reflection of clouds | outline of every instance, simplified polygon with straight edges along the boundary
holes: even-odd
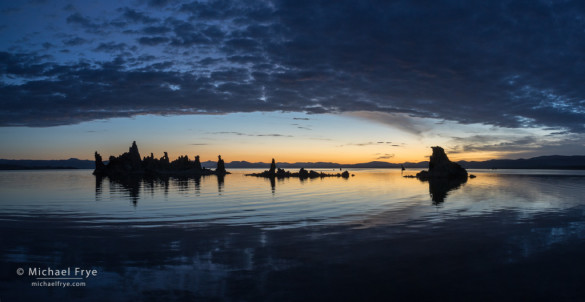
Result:
[[[260,271],[279,271],[291,268],[301,263],[279,256],[279,238],[274,238],[272,233],[249,227],[210,226],[187,229],[181,227],[152,229],[148,228],[120,228],[121,224],[84,229],[81,237],[79,231],[79,221],[73,217],[49,217],[21,219],[22,231],[4,242],[5,249],[0,250],[0,260],[25,265],[59,268],[74,265],[87,265],[98,270],[98,276],[87,281],[88,287],[84,289],[85,297],[99,297],[106,301],[118,301],[122,297],[129,300],[140,300],[157,295],[164,298],[168,294],[184,291],[197,297],[230,297],[229,287],[238,283],[238,272],[254,273]],[[14,278],[12,289],[25,293],[23,299],[32,301],[39,292],[32,292],[22,289],[30,285]],[[48,292],[47,297],[67,300],[71,291]],[[21,236],[31,229],[35,230],[35,238]],[[267,275],[258,275],[258,282]]]
[[[531,220],[519,223],[514,210],[502,210],[481,216],[467,216],[439,221],[433,221],[423,218],[412,222],[409,211],[416,208],[432,208],[425,199],[421,204],[403,208],[404,223],[372,227],[367,230],[336,226],[268,231],[253,227],[245,227],[212,225],[187,229],[177,227],[150,229],[143,228],[118,230],[118,227],[87,229],[82,238],[76,237],[78,230],[75,221],[66,222],[52,241],[56,245],[47,245],[47,241],[37,240],[28,243],[28,249],[19,251],[27,254],[30,262],[39,255],[46,255],[57,246],[67,247],[58,258],[37,260],[41,263],[51,263],[55,267],[68,265],[73,256],[79,261],[90,264],[105,260],[105,265],[97,267],[99,274],[84,291],[87,297],[98,295],[107,300],[118,300],[122,297],[129,300],[168,299],[178,296],[193,299],[232,299],[250,292],[253,298],[275,289],[287,292],[279,287],[291,284],[301,285],[304,279],[319,281],[319,277],[308,276],[304,273],[313,272],[315,264],[328,273],[322,286],[337,285],[346,279],[334,270],[341,264],[350,268],[352,276],[368,278],[369,271],[359,268],[378,266],[380,259],[392,259],[400,269],[442,270],[446,265],[456,272],[452,277],[459,278],[461,273],[486,270],[488,278],[494,276],[490,268],[504,268],[500,265],[519,262],[563,243],[585,238],[585,226],[580,209],[536,215]],[[10,246],[23,246],[24,237],[15,237],[5,242]],[[66,298],[72,291],[48,293],[51,298]],[[431,260],[416,267],[420,257]],[[32,219],[24,224],[30,227],[39,223]],[[91,241],[103,242],[98,249]],[[387,213],[389,218],[402,212]],[[50,227],[43,231],[49,233],[55,231]],[[439,257],[442,261],[432,261],[433,257]],[[9,260],[8,255],[3,255],[2,260]],[[480,253],[470,256],[470,251]],[[337,251],[332,257],[331,251]]]
[[[484,211],[513,208],[519,208],[523,214],[553,208],[567,208],[580,204],[579,196],[585,183],[585,177],[574,176],[576,177],[552,175],[502,175],[483,173],[477,174],[478,178],[469,181],[468,185],[461,188],[461,193],[454,193],[454,198],[460,206],[469,207],[469,211]]]
[[[509,244],[522,252],[517,255],[527,259],[535,254],[543,251],[552,249],[557,245],[565,244],[574,241],[579,242],[585,239],[585,221],[583,221],[582,210],[576,210],[562,216],[556,215],[551,215],[551,217],[538,217],[524,222],[531,222],[537,225],[529,229],[531,233],[510,237]],[[515,258],[512,257],[507,260],[514,262],[521,260],[519,257]]]
[[[152,249],[162,257],[153,257],[146,254],[135,254],[127,260],[122,271],[109,277],[122,285],[119,292],[112,294],[138,298],[155,296],[162,297],[185,290],[195,297],[228,297],[233,294],[228,289],[238,283],[238,274],[256,274],[260,272],[276,272],[290,269],[301,264],[297,261],[283,258],[276,251],[268,252],[264,249],[266,244],[272,242],[267,239],[268,234],[264,231],[248,228],[242,229],[226,227],[212,227],[203,231],[209,234],[200,238],[197,232],[190,232],[169,238],[169,243],[153,244]],[[268,275],[264,273],[259,273],[255,280],[259,286],[266,283]],[[242,234],[245,239],[239,238]],[[259,255],[258,250],[262,251]],[[140,265],[145,263],[149,265]]]
[[[99,297],[107,300],[173,300],[178,297],[187,300],[235,300],[248,293],[251,301],[269,291],[289,294],[287,286],[300,287],[311,283],[321,290],[346,284],[347,272],[353,277],[368,280],[377,268],[384,273],[377,275],[385,286],[397,280],[390,272],[422,271],[441,272],[447,267],[453,278],[466,278],[470,273],[487,272],[486,280],[502,276],[493,273],[510,269],[502,265],[540,258],[545,250],[579,247],[585,236],[581,199],[585,177],[506,175],[479,173],[464,186],[451,192],[439,208],[431,204],[428,183],[401,177],[399,170],[374,170],[369,172],[358,172],[351,180],[327,179],[302,182],[291,179],[279,181],[273,194],[268,181],[234,174],[228,176],[222,195],[218,195],[218,180],[214,177],[201,178],[199,182],[178,180],[143,182],[140,187],[138,207],[131,207],[101,184],[99,204],[90,198],[92,208],[76,199],[74,204],[64,204],[59,209],[91,209],[95,214],[57,213],[43,207],[47,213],[18,217],[16,226],[13,217],[0,219],[0,228],[14,231],[3,239],[1,259],[58,267],[71,265],[72,260],[99,266],[100,277],[85,290],[87,297]],[[24,300],[33,300],[37,292],[26,291],[30,284],[9,280],[6,288],[25,293]],[[431,281],[442,282],[423,273],[402,279],[428,285]],[[68,300],[75,291],[56,291],[46,295],[54,299]],[[93,176],[86,191],[93,197]],[[121,184],[111,184],[118,190],[126,190]]]

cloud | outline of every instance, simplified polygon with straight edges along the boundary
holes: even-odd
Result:
[[[248,135],[240,132],[227,131],[223,131],[221,132],[212,132],[209,134],[215,134],[219,135],[230,134],[241,136],[243,136]]]
[[[106,42],[108,43],[101,43],[93,50],[100,52],[117,52],[124,51],[127,47],[128,46],[124,43]]]
[[[85,39],[80,37],[73,37],[65,40],[63,40],[63,44],[67,46],[77,46],[82,45],[87,43],[89,42]]]
[[[212,132],[209,134],[222,135],[235,135],[240,136],[259,137],[293,137],[292,135],[278,134],[274,133],[264,134],[251,134],[239,132],[228,131],[224,131],[222,132]]]
[[[84,16],[77,12],[68,16],[65,21],[70,24],[79,25],[87,29],[94,30],[98,29],[100,27],[98,24],[94,23],[88,18]]]
[[[69,4],[65,5],[62,9],[65,11],[75,11],[75,6],[72,4]]]
[[[142,28],[141,32],[142,31],[145,34],[154,35],[161,34],[165,34],[171,31],[171,27],[170,29],[169,27],[162,25],[158,26],[149,26]]]
[[[528,158],[538,156],[554,154],[563,155],[574,155],[581,154],[585,144],[585,134],[557,135],[540,136],[532,135],[512,135],[498,134],[494,135],[489,134],[485,135],[475,135],[468,137],[455,137],[449,142],[450,148],[449,153],[486,152],[495,152],[501,154],[501,157],[512,158]]]
[[[348,146],[367,146],[376,145],[376,143],[372,142],[368,142],[364,143],[351,143],[345,144]]]
[[[416,135],[420,135],[425,132],[430,130],[433,128],[428,121],[424,121],[419,118],[416,118],[408,114],[400,113],[391,113],[371,111],[357,111],[344,114],[351,117],[369,120],[372,121],[391,126],[394,128],[399,129],[405,132]]]
[[[162,7],[179,1],[175,0],[148,0],[147,2],[149,6],[160,7]]]
[[[6,7],[1,9],[0,8],[0,13],[5,14],[10,14],[17,13],[21,11],[21,8],[13,7]]]
[[[251,136],[266,137],[264,136],[269,137],[294,137],[291,135],[275,134],[258,134],[256,135],[249,135]]]
[[[142,12],[137,11],[131,8],[126,7],[124,8],[119,10],[123,12],[123,18],[128,21],[131,22],[149,24],[154,23],[158,21],[156,18],[151,17],[146,14]]]
[[[377,142],[373,142],[355,143],[350,143],[340,146],[363,146],[386,145],[391,145],[393,144],[390,142],[379,141]],[[397,145],[392,145],[394,146],[396,146]]]
[[[151,46],[158,45],[163,43],[167,43],[169,40],[169,39],[165,37],[160,36],[158,37],[142,37],[138,39],[138,42],[142,45],[147,45]]]
[[[137,7],[121,6],[105,13],[88,11],[76,4],[76,12],[58,16],[72,28],[60,28],[64,37],[76,37],[75,28],[84,29],[83,36],[63,40],[67,58],[55,57],[59,44],[43,50],[41,39],[27,46],[7,44],[2,49],[0,68],[4,76],[0,83],[0,125],[47,126],[75,123],[94,119],[145,114],[219,114],[233,112],[275,111],[318,113],[343,113],[393,126],[418,136],[434,127],[424,120],[445,120],[465,124],[482,124],[503,127],[548,127],[571,133],[585,133],[585,65],[582,21],[585,17],[585,4],[577,1],[533,1],[530,5],[512,1],[462,1],[421,2],[401,0],[388,2],[354,1],[237,1],[233,0],[183,1],[150,0]],[[26,19],[27,9],[10,12]],[[162,70],[152,64],[173,61]],[[38,28],[47,35],[55,29]],[[171,92],[169,84],[183,89]]]
[[[378,160],[383,159],[390,159],[394,157],[396,155],[392,154],[386,153],[381,155],[375,158]]]
[[[502,135],[474,135],[474,136],[462,138],[458,137],[453,138],[452,141],[455,144],[450,153],[453,153],[483,151],[503,151],[507,152],[524,151],[531,149],[538,148],[542,142],[541,140],[534,136],[528,136],[518,137]]]

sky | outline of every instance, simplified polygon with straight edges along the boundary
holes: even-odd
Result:
[[[0,1],[0,159],[92,159],[96,150],[106,157],[124,152],[135,139],[143,156],[153,152],[158,158],[167,150],[171,159],[183,154],[213,161],[219,153],[228,162],[235,160],[260,161],[328,161],[346,163],[377,161],[400,162],[426,160],[431,146],[442,145],[453,160],[484,160],[494,158],[524,158],[542,155],[585,155],[585,3],[581,1],[482,1],[318,1],[178,1],[168,0],[90,1]]]

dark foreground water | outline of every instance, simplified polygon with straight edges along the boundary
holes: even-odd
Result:
[[[585,301],[585,173],[581,171],[473,171],[478,177],[465,183],[431,183],[405,178],[396,170],[357,170],[351,179],[331,178],[301,181],[297,179],[274,180],[244,176],[244,171],[236,171],[222,179],[215,176],[187,179],[123,180],[97,179],[87,171],[30,171],[0,172],[0,301],[411,301]],[[81,277],[73,273],[76,267],[96,271],[95,276]],[[46,286],[56,281],[85,283],[76,287]],[[54,271],[70,268],[68,273],[57,275]]]

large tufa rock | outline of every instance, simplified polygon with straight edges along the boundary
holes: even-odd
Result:
[[[218,158],[217,166],[216,171],[215,169],[216,174],[226,174],[225,164],[223,158],[222,160],[221,155],[219,155]]]
[[[202,169],[201,163],[200,161],[200,157],[198,154],[195,158],[194,167],[196,171],[201,171]]]
[[[428,171],[421,171],[415,176],[420,179],[435,179],[439,178],[452,179],[467,179],[468,175],[467,171],[462,167],[458,164],[450,161],[445,153],[444,149],[438,146],[434,146],[436,147],[432,147],[433,152],[430,158],[429,167]]]
[[[95,160],[95,169],[93,173],[95,175],[97,175],[105,173],[106,169],[106,167],[104,163],[103,162],[102,157],[96,150],[94,154]]]

